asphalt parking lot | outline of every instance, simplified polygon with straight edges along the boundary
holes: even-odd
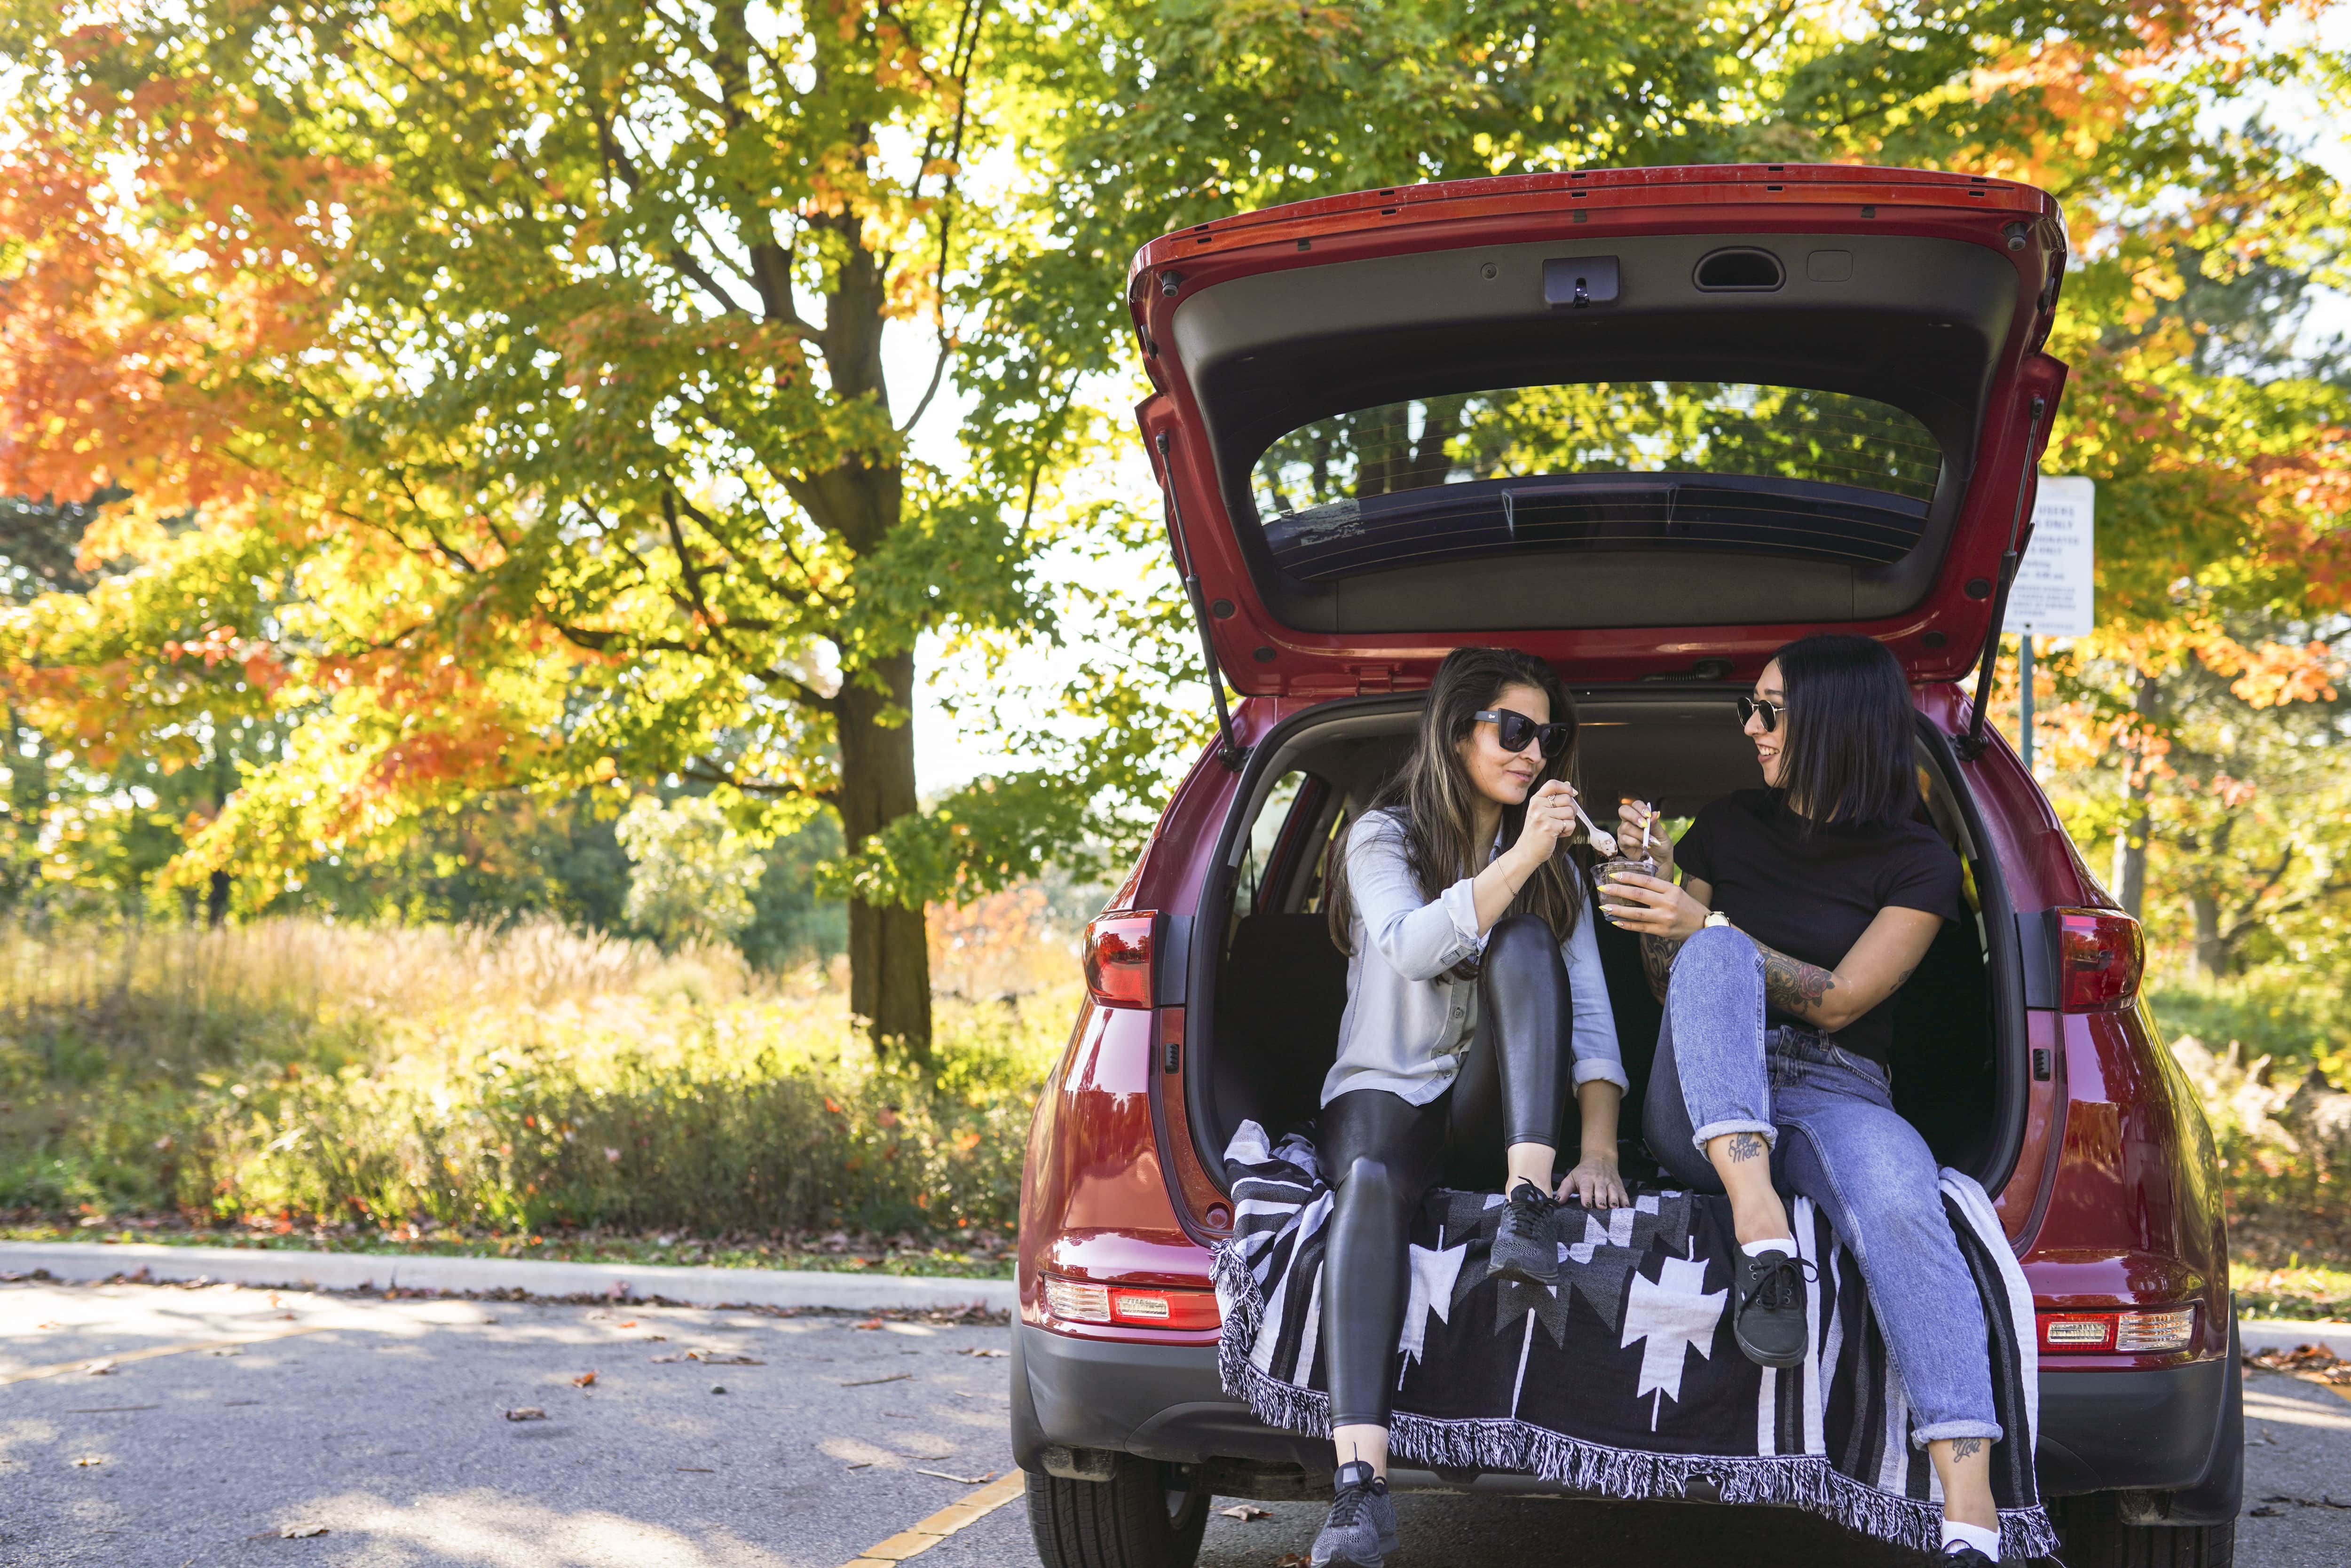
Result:
[[[980,1324],[692,1309],[354,1297],[245,1289],[0,1284],[0,1565],[184,1568],[840,1568],[888,1542],[926,1568],[1008,1568],[1035,1563],[1005,1437],[1005,1329]],[[1494,1563],[1633,1568],[1678,1562],[1874,1565],[1916,1563],[1801,1515],[1688,1506],[1621,1507],[1405,1497],[1401,1568]],[[2351,1406],[2335,1389],[2259,1373],[2248,1383],[2249,1496],[2238,1561],[2251,1568],[2339,1568],[2351,1555]],[[1290,1503],[1245,1520],[1217,1514],[1201,1561],[1217,1568],[1272,1568],[1310,1543],[1320,1509]]]

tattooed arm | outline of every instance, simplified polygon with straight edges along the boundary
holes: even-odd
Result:
[[[1810,965],[1757,941],[1764,964],[1766,999],[1772,1009],[1834,1032],[1872,1010],[1911,977],[1940,927],[1941,916],[1912,908],[1884,907],[1834,969]],[[1673,961],[1683,942],[1700,928],[1710,906],[1711,884],[1695,877],[1679,886],[1659,878],[1618,878],[1610,884],[1609,896],[1623,911],[1618,923],[1640,936],[1645,975],[1655,996],[1664,1000]]]
[[[1666,999],[1673,960],[1686,938],[1675,936],[1644,934],[1639,940],[1646,978],[1652,992],[1660,1002]]]
[[[1941,917],[1931,913],[1890,906],[1879,913],[1834,970],[1807,964],[1761,943],[1755,944],[1763,958],[1766,998],[1772,1009],[1813,1022],[1829,1032],[1844,1027],[1881,1004],[1911,977],[1941,926]]]
[[[1673,961],[1687,936],[1670,929],[1640,931],[1640,942],[1645,975],[1652,993],[1661,1002],[1666,1000]],[[1678,893],[1696,907],[1698,919],[1702,920],[1710,907],[1711,886],[1707,881],[1691,876],[1681,886]]]

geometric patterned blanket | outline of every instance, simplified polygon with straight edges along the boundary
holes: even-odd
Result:
[[[1487,1264],[1502,1197],[1438,1188],[1427,1196],[1410,1240],[1410,1295],[1403,1322],[1391,1450],[1399,1460],[1452,1476],[1489,1470],[1535,1475],[1590,1496],[1779,1504],[1815,1511],[1873,1537],[1929,1552],[1938,1547],[1941,1492],[1924,1450],[1909,1442],[1910,1410],[1854,1260],[1808,1199],[1790,1202],[1801,1254],[1817,1265],[1807,1304],[1813,1341],[1802,1368],[1762,1369],[1737,1350],[1728,1309],[1734,1243],[1727,1198],[1680,1191],[1649,1191],[1614,1211],[1560,1210],[1562,1282],[1553,1289],[1492,1278]],[[1309,1141],[1293,1135],[1273,1147],[1256,1123],[1244,1123],[1226,1154],[1237,1229],[1217,1252],[1223,1385],[1271,1427],[1327,1437],[1330,1406],[1318,1333],[1330,1194]],[[2038,1386],[2032,1299],[1987,1197],[1971,1177],[1945,1169],[1942,1199],[1984,1304],[1998,1418],[2005,1435],[1991,1454],[2005,1559],[2052,1555],[2058,1543],[2037,1494],[2032,1462]]]

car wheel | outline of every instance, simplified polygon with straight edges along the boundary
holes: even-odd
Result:
[[[2116,1497],[2095,1495],[2066,1499],[2054,1510],[2065,1568],[2234,1568],[2235,1521],[2203,1526],[2137,1525],[2124,1522]]]
[[[1026,1477],[1026,1500],[1034,1541],[1044,1568],[1192,1568],[1199,1552],[1211,1498],[1198,1484],[1197,1470],[1121,1454],[1107,1481],[1074,1480],[1032,1471]]]

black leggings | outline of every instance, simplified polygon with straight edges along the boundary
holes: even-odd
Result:
[[[1381,1089],[1343,1092],[1322,1109],[1318,1125],[1319,1154],[1335,1193],[1322,1284],[1322,1329],[1334,1426],[1389,1424],[1394,1365],[1408,1291],[1407,1239],[1412,1218],[1427,1192],[1441,1182],[1483,1191],[1499,1187],[1507,1146],[1530,1142],[1557,1148],[1570,1074],[1572,1011],[1569,982],[1557,941],[1538,915],[1508,916],[1492,928],[1483,957],[1479,996],[1487,1020],[1447,1092],[1421,1106]]]

